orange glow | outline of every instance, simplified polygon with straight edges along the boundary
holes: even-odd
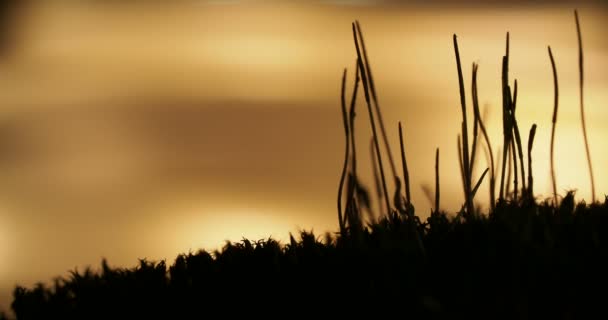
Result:
[[[8,223],[10,222],[6,217],[6,213],[1,211],[0,216],[0,278],[4,278],[8,274],[9,268],[9,262],[16,244],[14,237],[14,226]]]
[[[283,242],[289,239],[289,230],[293,229],[294,225],[283,220],[279,214],[268,208],[244,207],[238,208],[232,208],[228,205],[220,208],[207,208],[199,205],[194,207],[185,206],[180,208],[176,206],[165,212],[178,212],[186,218],[179,222],[170,222],[176,230],[180,230],[175,234],[167,234],[166,245],[172,247],[172,251],[183,252],[196,251],[202,248],[212,251],[221,247],[228,241],[238,242],[245,238],[253,241],[257,240],[272,238]]]
[[[318,1],[310,3],[271,5],[245,1],[219,5],[209,1],[156,1],[152,4],[94,1],[29,2],[15,26],[18,40],[0,59],[0,194],[0,248],[0,301],[7,301],[12,285],[50,279],[76,266],[98,265],[103,255],[113,264],[134,265],[137,258],[172,259],[179,253],[219,247],[226,240],[273,238],[283,240],[298,228],[313,229],[317,235],[337,229],[336,195],[344,148],[339,106],[340,75],[345,66],[352,80],[355,55],[350,23],[357,18],[361,22],[393,153],[398,148],[397,121],[403,121],[414,205],[423,220],[431,209],[420,186],[434,184],[434,151],[439,146],[441,155],[442,208],[451,212],[459,209],[463,201],[455,144],[461,121],[457,76],[451,37],[458,34],[469,106],[471,62],[479,62],[479,102],[488,109],[487,125],[496,156],[502,140],[500,68],[506,30],[511,32],[511,80],[518,79],[519,91],[517,114],[524,146],[532,123],[538,124],[533,153],[535,191],[540,199],[550,196],[549,147],[553,101],[552,75],[546,48],[550,44],[556,58],[560,87],[560,100],[555,153],[558,192],[577,188],[577,198],[591,199],[579,114],[576,33],[571,8],[543,6],[500,8],[490,6],[457,8],[403,6],[361,1]],[[605,5],[580,7],[585,55],[585,107],[598,198],[608,191],[608,90],[608,43]],[[361,94],[356,119],[360,176],[372,189],[368,145],[371,134]],[[483,183],[476,199],[482,206],[488,203],[487,182]],[[488,166],[480,151],[477,176]]]

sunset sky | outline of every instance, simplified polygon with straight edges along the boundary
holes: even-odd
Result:
[[[461,116],[452,34],[458,34],[469,106],[472,62],[479,63],[480,104],[488,111],[487,125],[495,150],[502,143],[500,69],[507,30],[511,36],[511,78],[519,81],[517,116],[525,145],[532,123],[539,125],[533,151],[535,190],[540,199],[550,196],[549,149],[554,84],[546,45],[551,45],[556,60],[560,87],[560,100],[555,151],[558,192],[577,189],[577,199],[591,199],[578,104],[578,52],[573,10],[578,5],[585,52],[585,87],[586,115],[598,199],[608,192],[608,36],[608,7],[597,2],[537,1],[533,6],[524,1],[509,1],[509,7],[498,1],[442,1],[426,6],[424,1],[367,1],[363,0],[307,1],[28,1],[1,14],[11,18],[0,27],[0,131],[0,309],[8,309],[12,287],[51,279],[77,267],[98,266],[103,256],[114,266],[133,266],[139,257],[172,262],[177,254],[203,248],[216,249],[227,239],[287,238],[290,232],[314,229],[317,234],[337,230],[336,193],[345,149],[340,108],[340,84],[343,68],[348,68],[349,80],[354,76],[355,53],[350,22],[360,20],[392,147],[398,151],[397,121],[403,121],[413,199],[418,214],[426,219],[431,206],[420,186],[434,184],[434,148],[441,149],[442,208],[453,213],[464,203],[458,170],[456,136],[460,129]],[[359,103],[357,123],[361,176],[371,183],[369,145],[371,133],[364,104]],[[476,199],[484,207],[488,201],[488,185],[484,182]],[[476,176],[488,166],[481,155]]]

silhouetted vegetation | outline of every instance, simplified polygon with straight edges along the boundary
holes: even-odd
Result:
[[[201,318],[218,313],[223,318],[244,314],[289,317],[294,315],[319,316],[323,313],[343,317],[364,314],[443,318],[547,318],[572,319],[608,316],[602,306],[608,281],[608,202],[576,203],[573,190],[569,192],[558,202],[554,179],[552,199],[539,202],[534,197],[531,154],[536,128],[533,124],[528,139],[528,176],[526,182],[522,141],[516,119],[517,81],[511,93],[508,76],[509,39],[502,66],[503,110],[503,143],[502,164],[495,164],[490,141],[479,110],[477,94],[477,65],[473,64],[472,91],[474,116],[471,147],[469,141],[464,85],[456,34],[453,38],[458,72],[463,122],[458,141],[459,160],[464,198],[462,209],[454,216],[440,210],[439,149],[435,158],[435,202],[430,216],[423,222],[416,214],[410,196],[410,183],[401,124],[399,132],[403,177],[398,176],[386,135],[360,26],[356,21],[352,26],[357,58],[352,98],[347,111],[346,90],[347,73],[344,69],[341,91],[341,110],[345,132],[345,156],[338,187],[338,233],[319,238],[311,232],[301,232],[298,240],[291,236],[289,243],[283,244],[271,239],[230,243],[215,252],[202,251],[179,255],[171,265],[143,259],[134,268],[111,268],[104,259],[99,270],[72,271],[69,277],[58,277],[50,287],[41,283],[32,288],[16,287],[11,307],[18,319],[165,318]],[[354,129],[357,92],[361,81],[372,132],[371,152],[380,212],[378,217],[372,214],[370,195],[358,179]],[[479,178],[473,179],[479,130],[484,136],[488,166]],[[474,204],[474,198],[489,171],[490,211],[483,215]],[[383,164],[382,144],[387,154],[396,187],[391,205]],[[513,168],[513,191],[509,192],[510,173],[504,178],[508,161]],[[495,199],[495,184],[499,165],[501,169],[499,199]],[[555,76],[555,110],[551,121],[555,126],[557,109],[557,80]],[[555,63],[549,49],[554,75]],[[521,191],[517,180],[521,172]]]
[[[179,255],[170,267],[163,262],[141,260],[138,266],[128,269],[110,268],[104,259],[100,270],[72,271],[69,277],[56,279],[52,286],[39,285],[29,289],[18,287],[14,290],[13,310],[19,319],[83,319],[134,316],[138,318],[184,318],[188,315],[204,317],[212,311],[227,316],[243,313],[270,315],[285,309],[300,313],[328,311],[350,314],[360,312],[397,312],[401,315],[453,316],[472,315],[494,318],[536,318],[540,317],[579,318],[601,310],[605,289],[608,284],[608,203],[587,205],[581,203],[575,205],[573,192],[568,194],[557,208],[550,203],[524,205],[508,202],[499,202],[495,211],[488,216],[449,216],[442,212],[434,212],[425,222],[397,212],[355,233],[327,237],[322,241],[312,233],[302,232],[299,239],[283,245],[271,239],[226,244],[222,249],[212,253],[203,251]],[[421,240],[424,251],[419,250],[418,236]]]

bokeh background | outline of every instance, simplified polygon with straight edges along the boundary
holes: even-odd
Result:
[[[488,127],[496,150],[501,144],[500,68],[506,30],[511,32],[511,79],[519,79],[518,118],[524,141],[533,122],[539,125],[533,153],[536,190],[540,198],[551,196],[548,153],[553,102],[552,74],[546,47],[551,44],[557,62],[560,90],[556,153],[558,191],[577,189],[577,198],[590,200],[590,188],[579,117],[577,47],[573,8],[579,8],[585,50],[587,123],[599,199],[608,189],[608,90],[607,6],[598,1],[536,1],[533,5],[523,1],[441,1],[428,4],[424,1],[65,1],[2,1],[0,17],[0,309],[8,309],[11,289],[17,284],[29,286],[89,265],[96,268],[104,256],[112,266],[133,266],[139,258],[173,260],[178,253],[217,248],[226,240],[259,239],[271,236],[283,240],[296,230],[335,231],[337,227],[335,201],[344,148],[339,101],[341,70],[347,66],[352,80],[355,55],[350,23],[356,18],[361,22],[393,150],[398,151],[397,121],[403,121],[415,205],[419,215],[427,217],[431,208],[421,186],[434,185],[434,148],[441,149],[442,208],[454,212],[463,204],[457,161],[456,139],[461,119],[452,33],[458,33],[468,95],[472,61],[478,61],[480,101],[487,111]],[[368,145],[371,134],[363,104],[359,104],[357,131],[363,179],[370,182]],[[487,205],[487,182],[477,196],[481,206]],[[478,170],[487,167],[481,155]]]

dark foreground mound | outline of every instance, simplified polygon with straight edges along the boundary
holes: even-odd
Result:
[[[195,318],[263,315],[284,317],[363,314],[449,318],[465,316],[476,318],[543,318],[576,319],[591,316],[602,318],[608,314],[603,306],[608,286],[608,238],[608,203],[575,206],[572,196],[567,196],[560,206],[500,204],[489,216],[458,216],[450,218],[435,212],[425,223],[411,217],[396,215],[363,229],[349,231],[335,237],[327,235],[322,242],[311,233],[302,232],[300,240],[283,245],[273,240],[253,242],[228,243],[223,249],[212,254],[204,251],[178,256],[173,265],[142,260],[138,266],[130,269],[111,269],[104,260],[101,271],[72,272],[68,279],[57,279],[51,288],[40,285],[32,289],[17,287],[14,291],[13,309],[18,319],[168,318]]]

